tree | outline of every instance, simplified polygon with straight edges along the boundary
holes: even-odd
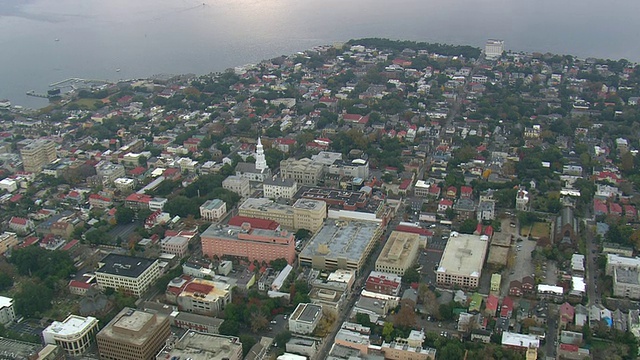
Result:
[[[116,222],[119,224],[129,224],[133,222],[135,218],[135,213],[132,209],[122,206],[117,208],[116,215]]]
[[[477,220],[475,218],[472,218],[464,220],[459,229],[461,233],[469,234],[473,234],[478,224]]]
[[[284,269],[288,264],[286,259],[282,258],[278,258],[269,262],[270,267],[274,269],[276,271],[280,271]]]
[[[445,212],[445,216],[448,220],[452,220],[456,217],[456,213],[454,209],[452,207],[448,207]]]
[[[53,292],[50,288],[39,282],[27,281],[22,284],[20,291],[19,291],[14,295],[15,307],[16,313],[17,313],[25,317],[40,317],[42,313],[51,308],[51,302],[53,299]]]
[[[291,339],[292,335],[288,330],[284,330],[276,335],[274,338],[274,342],[278,344],[280,346],[284,347],[285,344]]]
[[[310,238],[312,234],[312,232],[306,229],[298,229],[295,234],[295,238],[298,240],[305,240]]]
[[[4,291],[12,287],[14,283],[13,278],[8,274],[4,272],[3,272],[1,273],[0,274],[0,291]]]
[[[406,284],[417,283],[420,281],[420,274],[415,266],[414,266],[412,267],[411,267],[405,271],[403,276],[402,277],[402,282]]]
[[[236,320],[225,319],[219,328],[219,333],[223,335],[232,336],[238,336],[239,334],[239,324]]]
[[[383,326],[382,332],[382,336],[385,340],[385,341],[389,342],[392,340],[392,336],[394,331],[394,327],[393,323],[389,322],[385,322]]]
[[[75,268],[72,260],[67,252],[57,250],[55,251],[49,251],[37,246],[28,247],[14,250],[9,261],[16,266],[18,273],[24,276],[33,276],[45,281],[49,284],[53,284],[60,279],[67,279],[69,275],[75,272]]]
[[[265,315],[259,312],[255,312],[252,314],[251,321],[251,331],[255,333],[257,333],[262,330],[268,328],[269,322],[269,321]]]
[[[253,336],[249,335],[240,335],[240,337],[239,338],[242,344],[243,353],[243,357],[247,355],[250,351],[253,346],[257,343],[256,339]]]
[[[412,328],[416,323],[416,317],[414,305],[412,301],[403,301],[401,305],[400,311],[395,315],[394,320],[394,326],[397,327],[408,328]]]
[[[147,162],[148,160],[146,156],[142,155],[141,154],[138,158],[138,165],[144,167],[148,166],[147,165]]]
[[[368,314],[361,313],[357,313],[355,317],[355,322],[363,326],[370,327],[373,325],[370,320],[370,318]]]
[[[244,117],[240,119],[236,125],[236,130],[237,128],[238,132],[243,133],[249,131],[251,128],[252,124],[251,120],[245,117]]]

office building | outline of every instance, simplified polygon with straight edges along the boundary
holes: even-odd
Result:
[[[94,337],[98,330],[98,320],[93,317],[83,317],[75,315],[69,315],[63,322],[55,321],[45,329],[42,333],[45,344],[57,345],[65,351],[69,356],[77,356],[86,352],[93,342]]]
[[[292,264],[295,259],[295,239],[294,234],[284,230],[274,230],[254,228],[248,222],[238,226],[226,226],[212,225],[205,231],[201,235],[202,248],[203,254],[212,259],[215,255],[219,258],[228,256],[242,258],[252,261],[256,260],[260,262],[264,261],[268,263],[273,260],[281,258],[286,259],[288,263]]]
[[[443,253],[441,261],[436,273],[436,281],[440,286],[451,287],[456,286],[467,289],[476,289],[478,285],[486,255],[489,241],[487,236],[482,236],[463,234],[452,232]]]
[[[388,295],[393,296],[398,296],[401,288],[401,276],[394,274],[376,271],[372,271],[369,275],[366,281],[365,285],[365,289],[368,291],[380,294]]]
[[[197,278],[193,279],[187,278],[175,278],[167,285],[166,296],[167,301],[178,305],[178,310],[208,316],[214,316],[221,312],[232,300],[232,285],[225,282],[202,279]]]
[[[49,165],[57,159],[56,146],[54,142],[44,139],[39,139],[31,140],[27,139],[20,142],[19,146],[22,146],[20,150],[24,171],[35,173],[40,173],[45,165]]]
[[[640,299],[640,269],[631,267],[627,268],[623,267],[616,267],[613,271],[613,295],[617,297],[622,297],[632,299]]]
[[[161,276],[158,260],[153,260],[142,258],[114,254],[110,254],[98,263],[99,267],[95,272],[97,285],[102,289],[111,288],[115,290],[122,291],[133,296],[139,297]]]
[[[375,271],[390,273],[403,276],[406,270],[410,268],[415,262],[419,254],[420,240],[420,235],[406,232],[393,231],[390,235],[375,263]]]
[[[225,189],[233,192],[244,198],[249,196],[251,192],[250,183],[249,179],[242,177],[233,175],[235,176],[228,176],[222,183],[222,187]]]
[[[293,333],[307,335],[312,334],[322,317],[322,307],[314,304],[300,303],[291,315],[288,321],[289,326],[289,330]]]
[[[488,39],[485,45],[485,58],[489,60],[493,60],[497,59],[501,57],[504,50],[504,40]]]
[[[291,158],[280,161],[280,176],[285,179],[291,179],[301,185],[308,185],[315,186],[323,179],[324,171],[324,166],[311,160],[312,159],[305,158],[298,160],[294,158]]]
[[[263,183],[263,197],[271,199],[278,199],[283,198],[288,199],[292,199],[298,189],[296,181],[292,179],[278,178],[273,178],[271,179],[266,179]]]
[[[239,206],[238,210],[239,216],[277,221],[282,227],[296,231],[300,229],[305,229],[314,232],[318,231],[322,225],[324,220],[327,216],[326,203],[322,201],[305,199],[299,199],[292,205],[285,205],[277,203],[267,198],[248,198]]]
[[[176,255],[178,258],[182,258],[186,255],[190,238],[178,235],[174,236],[166,237],[160,241],[160,246],[163,253]]]
[[[156,355],[164,346],[170,334],[170,322],[168,316],[160,313],[155,314],[128,308],[124,308],[111,322],[97,334],[96,338],[100,360],[152,360],[156,359]]]
[[[9,250],[18,245],[18,238],[16,233],[11,232],[7,232],[5,231],[4,233],[0,235],[0,255],[2,255]]]
[[[125,177],[126,175],[125,169],[123,165],[119,164],[115,164],[108,161],[102,161],[95,165],[96,174],[99,178],[103,185],[109,185],[113,184],[116,179]]]
[[[7,325],[14,321],[16,317],[13,301],[13,299],[8,297],[0,296],[0,324]]]
[[[312,237],[307,245],[299,255],[299,261],[300,265],[312,267],[316,269],[327,270],[344,269],[360,271],[371,251],[383,232],[381,223],[371,221],[355,220],[342,220],[328,219],[319,231]]]
[[[217,221],[221,219],[226,213],[226,203],[219,199],[211,199],[213,200],[208,200],[200,206],[200,214],[202,219],[209,221]]]
[[[187,331],[180,339],[174,342],[168,341],[164,348],[159,352],[155,358],[157,360],[177,359],[192,360],[215,360],[219,359],[236,360],[243,360],[242,344],[239,339],[240,338],[221,335],[207,334],[191,331]]]

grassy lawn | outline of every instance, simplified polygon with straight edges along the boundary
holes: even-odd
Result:
[[[86,98],[82,99],[78,99],[69,103],[66,105],[67,107],[73,104],[75,104],[81,109],[94,110],[96,109],[94,105],[97,102],[102,101],[99,99]]]
[[[537,222],[535,223],[534,223],[531,229],[531,234],[534,238],[549,237],[550,233],[550,223],[544,222]]]

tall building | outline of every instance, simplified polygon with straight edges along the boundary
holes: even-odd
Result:
[[[4,233],[0,235],[0,255],[4,254],[6,252],[18,244],[18,238],[16,234],[11,232],[7,232],[5,231]]]
[[[504,51],[504,40],[488,39],[485,45],[485,58],[491,60],[499,59]]]
[[[478,287],[482,270],[488,247],[488,236],[483,236],[471,235],[452,232],[443,253],[441,261],[436,273],[436,280],[439,286],[452,287],[457,286],[467,289],[474,289]]]
[[[256,148],[256,159],[255,166],[256,170],[263,171],[267,169],[268,169],[268,167],[265,156],[263,146],[261,142],[261,138],[259,136],[258,138],[258,142]]]
[[[14,321],[16,317],[14,308],[13,299],[11,298],[0,296],[0,324],[6,325]]]
[[[127,293],[134,296],[139,297],[160,277],[160,269],[158,260],[153,261],[149,259],[114,254],[110,254],[98,263],[99,269],[95,270],[97,284],[101,289],[110,288]]]
[[[221,359],[236,360],[243,360],[242,344],[239,339],[240,338],[221,335],[205,334],[189,330],[178,341],[174,342],[169,341],[163,349],[156,355],[156,360],[178,359],[203,360]]]
[[[42,334],[45,344],[57,345],[65,351],[69,356],[77,356],[82,354],[90,347],[95,335],[98,330],[98,320],[93,317],[83,317],[75,315],[69,315],[63,322],[55,321],[44,330]]]
[[[251,192],[249,179],[245,177],[235,176],[237,175],[233,175],[226,178],[222,183],[222,187],[227,190],[231,191],[241,196],[241,197],[245,197],[249,196]]]
[[[323,178],[324,172],[324,167],[322,164],[314,162],[312,159],[304,158],[298,160],[294,158],[291,158],[280,161],[280,174],[282,178],[291,179],[302,185],[310,185],[315,186]]]
[[[28,172],[38,173],[42,171],[43,167],[52,163],[57,157],[55,143],[49,140],[43,139],[37,139],[35,140],[29,140],[20,150],[24,170]]]
[[[328,219],[323,226],[311,239],[307,245],[299,255],[299,264],[305,266],[310,266],[316,269],[326,270],[345,269],[360,271],[383,231],[382,224],[378,222],[359,220],[340,220]]]
[[[418,234],[397,231],[393,231],[390,235],[385,245],[377,259],[375,265],[375,270],[381,272],[396,274],[401,276],[413,265],[417,258],[419,252],[420,242],[420,235]]]
[[[292,230],[306,229],[315,232],[319,230],[327,216],[326,203],[320,200],[300,199],[296,201],[293,205],[283,205],[266,198],[248,198],[239,206],[238,211],[239,215],[252,218],[271,220],[275,221],[285,228]]]
[[[152,360],[156,359],[156,355],[163,347],[170,334],[170,322],[168,316],[160,313],[153,314],[129,308],[124,308],[108,325],[97,334],[96,338],[100,360]]]
[[[283,258],[291,265],[295,259],[295,238],[293,233],[278,229],[274,230],[254,228],[248,222],[238,226],[226,226],[212,225],[205,231],[201,235],[202,248],[203,254],[211,258],[216,257],[230,256],[244,258],[250,261],[264,261],[269,262],[276,259]]]

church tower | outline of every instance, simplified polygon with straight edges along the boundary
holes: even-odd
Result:
[[[263,172],[268,169],[268,166],[265,158],[263,146],[261,142],[261,138],[259,136],[258,138],[258,142],[256,148],[256,155],[255,160],[256,158],[255,166],[256,170]]]

